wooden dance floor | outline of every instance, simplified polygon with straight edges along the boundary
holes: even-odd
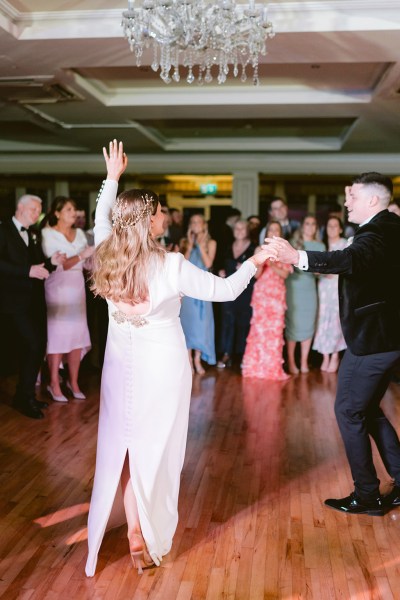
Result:
[[[352,599],[356,600],[400,598],[400,508],[382,517],[348,516],[324,507],[324,498],[346,496],[352,489],[352,482],[333,413],[336,376],[314,370],[282,384],[245,380],[235,371],[209,369],[206,375],[194,379],[188,445],[180,496],[180,520],[172,550],[160,567],[148,570],[140,577],[131,567],[125,527],[107,533],[100,554],[96,576],[89,580],[84,573],[86,554],[86,521],[94,468],[99,394],[99,375],[86,375],[82,387],[89,392],[87,402],[72,400],[66,405],[51,403],[42,422],[29,419],[9,408],[14,380],[0,379],[1,500],[0,543],[0,597],[5,599],[42,600],[127,599],[178,600]],[[400,428],[400,385],[392,383],[382,406],[399,432]],[[381,463],[377,463],[383,492],[387,492],[390,480]]]

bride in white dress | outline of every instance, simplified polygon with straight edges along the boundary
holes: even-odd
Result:
[[[236,273],[227,279],[221,279],[194,266],[178,253],[166,253],[155,240],[162,233],[164,217],[157,196],[148,190],[127,190],[116,199],[119,177],[126,170],[127,160],[121,143],[110,142],[109,153],[103,149],[107,167],[107,178],[99,194],[94,231],[97,246],[93,281],[95,292],[107,298],[110,319],[102,378],[96,468],[88,521],[88,538],[89,552],[85,571],[88,576],[94,576],[99,549],[106,529],[127,521],[130,553],[135,567],[142,573],[142,567],[160,564],[162,557],[170,551],[178,520],[178,496],[186,443],[192,375],[179,315],[181,297],[185,295],[207,301],[232,301],[245,289],[259,265],[272,256],[270,251],[263,251],[246,261]]]

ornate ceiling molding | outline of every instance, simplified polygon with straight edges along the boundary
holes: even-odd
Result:
[[[276,33],[352,31],[384,31],[396,28],[395,23],[399,26],[398,13],[399,5],[397,0],[382,0],[378,3],[368,0],[332,0],[328,1],[317,1],[268,3],[269,19],[274,23]],[[121,14],[127,3],[121,0],[121,9],[31,11],[23,12],[16,9],[9,0],[0,0],[0,26],[19,39],[60,39],[111,37],[122,38],[121,21]]]

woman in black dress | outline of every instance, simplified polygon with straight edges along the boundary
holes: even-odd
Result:
[[[249,330],[252,313],[252,309],[250,304],[253,290],[254,281],[253,279],[243,293],[235,300],[231,302],[224,302],[221,306],[221,328],[218,346],[218,351],[221,357],[217,364],[217,368],[224,368],[232,364],[232,359],[234,355],[241,359],[245,350],[246,340]],[[247,259],[253,256],[256,246],[250,239],[248,223],[243,220],[238,220],[234,226],[233,232],[234,238],[233,243],[227,248],[223,263],[223,267],[218,274],[223,277],[227,277],[234,273]]]

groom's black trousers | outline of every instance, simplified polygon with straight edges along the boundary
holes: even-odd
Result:
[[[396,485],[400,486],[400,443],[397,434],[380,407],[380,403],[388,387],[391,376],[391,369],[400,358],[400,351],[396,351],[360,356],[356,356],[347,349],[341,362],[338,375],[338,384],[335,405],[335,412],[338,424],[344,443],[355,486],[355,491],[360,498],[369,499],[375,499],[379,494],[379,482],[373,462],[370,436],[374,439],[388,473],[396,481]]]

